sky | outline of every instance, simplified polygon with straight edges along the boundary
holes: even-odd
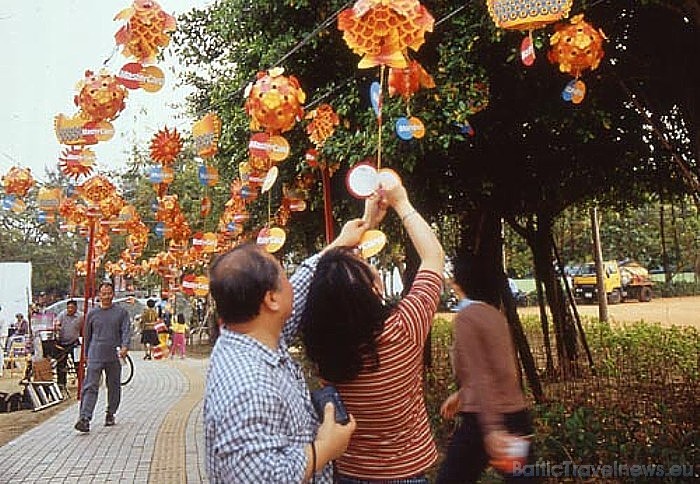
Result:
[[[46,168],[56,170],[60,153],[64,148],[56,138],[53,127],[54,117],[60,113],[71,116],[79,112],[73,101],[76,84],[83,78],[85,70],[100,71],[105,60],[112,56],[106,67],[115,75],[124,64],[132,62],[115,49],[114,35],[124,22],[112,20],[118,12],[132,4],[129,0],[33,0],[11,1],[0,1],[0,45],[3,51],[0,55],[0,177],[15,165],[30,168],[36,180],[46,180]],[[185,87],[176,88],[177,74],[183,71],[166,50],[165,59],[157,64],[165,74],[165,85],[159,92],[148,93],[140,89],[130,90],[124,111],[112,123],[115,129],[114,138],[91,147],[97,154],[97,170],[119,170],[126,167],[126,152],[135,142],[140,146],[146,147],[154,133],[166,125],[188,132],[193,121],[183,118],[184,109],[180,106],[189,90]],[[204,7],[214,0],[159,0],[161,7],[167,12],[176,16],[195,7]]]

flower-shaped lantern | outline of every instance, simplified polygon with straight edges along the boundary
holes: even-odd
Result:
[[[171,131],[166,127],[158,132],[153,138],[150,145],[150,157],[156,162],[164,166],[168,165],[172,165],[175,160],[182,149],[182,141],[179,133],[175,128]]]
[[[487,0],[487,6],[490,15],[497,27],[505,29],[528,31],[528,35],[523,41],[521,47],[521,59],[524,65],[530,66],[534,63],[535,55],[532,37],[532,31],[567,17],[572,6],[574,0]]]
[[[555,32],[550,39],[551,48],[548,53],[549,62],[558,64],[561,72],[567,73],[576,78],[568,83],[562,94],[563,99],[578,104],[584,99],[586,87],[583,81],[579,79],[584,71],[597,69],[604,56],[603,43],[606,37],[603,31],[595,28],[583,20],[583,15],[579,14],[571,18],[570,22],[557,25]]]
[[[59,166],[62,173],[68,177],[76,180],[82,176],[88,176],[92,173],[96,158],[95,152],[88,148],[66,148],[61,154],[59,158]]]

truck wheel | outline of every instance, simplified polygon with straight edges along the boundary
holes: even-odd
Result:
[[[622,300],[622,298],[621,293],[619,289],[613,289],[609,296],[608,297],[608,303],[611,304],[619,304]]]
[[[639,297],[639,301],[642,302],[649,302],[652,300],[653,292],[651,288],[649,287],[642,287],[640,291]]]

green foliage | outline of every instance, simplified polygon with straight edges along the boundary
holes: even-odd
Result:
[[[693,464],[700,458],[700,433],[696,426],[697,390],[700,380],[700,331],[687,327],[668,328],[642,322],[619,327],[586,320],[585,328],[598,375],[584,373],[568,381],[544,381],[547,402],[533,407],[536,429],[533,443],[536,459],[541,462],[560,463],[568,461],[578,464],[610,464],[617,462],[624,464]],[[451,340],[449,335],[451,323],[443,318],[436,318],[432,332],[432,364],[426,374],[426,401],[437,441],[444,450],[451,427],[439,417],[439,405],[454,389],[447,353]],[[522,324],[529,339],[537,338],[541,331],[539,319],[533,316],[523,317]]]

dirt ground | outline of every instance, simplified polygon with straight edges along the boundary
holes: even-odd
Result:
[[[700,296],[692,297],[657,299],[647,303],[629,302],[609,306],[609,316],[612,323],[625,323],[643,320],[647,322],[658,322],[665,326],[677,325],[686,326],[692,326],[700,330]],[[56,405],[37,412],[26,410],[10,413],[0,414],[0,446],[4,445],[23,433],[71,405],[75,401],[76,387],[69,384],[70,398]],[[0,391],[11,392],[20,392],[24,388],[18,384],[23,372],[16,371],[10,374],[9,370],[5,370],[4,376],[0,378]],[[209,346],[205,344],[188,347],[188,357],[205,357],[209,351]],[[598,317],[598,307],[594,305],[580,305],[577,309],[582,316]],[[539,314],[538,308],[534,307],[519,308],[520,314]],[[453,313],[446,313],[451,317]]]
[[[614,323],[628,323],[642,320],[652,323],[659,323],[664,326],[693,326],[700,331],[700,296],[687,297],[656,299],[646,303],[633,301],[608,306],[609,320]],[[598,317],[598,305],[578,305],[577,310],[581,316]],[[531,314],[538,315],[540,310],[536,307],[519,308],[520,314]]]

